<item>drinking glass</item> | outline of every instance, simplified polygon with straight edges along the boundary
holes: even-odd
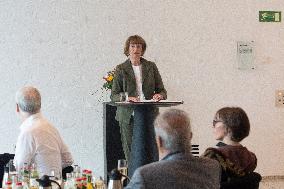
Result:
[[[17,175],[17,173],[16,169],[14,165],[14,161],[11,159],[8,163],[9,170],[9,174],[13,175]]]
[[[53,180],[57,180],[58,181],[62,179],[61,177],[61,173],[57,170],[52,169],[50,172],[50,173],[49,177]]]
[[[50,173],[49,177],[50,176],[51,177],[55,177],[55,170],[51,170]]]
[[[128,100],[128,92],[120,92],[120,102],[127,102]]]

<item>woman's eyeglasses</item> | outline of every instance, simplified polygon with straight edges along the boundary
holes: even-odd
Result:
[[[218,122],[223,122],[220,120],[213,120],[213,124],[212,122],[213,126],[214,128],[215,126]]]

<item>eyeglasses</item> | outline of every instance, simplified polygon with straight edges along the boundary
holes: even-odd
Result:
[[[212,122],[213,126],[214,128],[215,126],[218,122],[224,122],[220,120],[213,120],[213,124]]]

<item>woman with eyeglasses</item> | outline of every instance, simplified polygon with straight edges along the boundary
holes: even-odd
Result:
[[[257,159],[255,154],[251,152],[244,146],[240,142],[249,135],[250,127],[250,123],[247,115],[244,110],[238,107],[224,107],[217,111],[214,118],[213,123],[213,131],[215,139],[219,141],[216,146],[217,147],[207,149],[202,156],[208,157],[216,160],[220,163],[222,170],[222,176],[221,181],[226,181],[233,177],[241,177],[253,172],[257,165]]]

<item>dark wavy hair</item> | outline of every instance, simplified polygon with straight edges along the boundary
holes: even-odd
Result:
[[[249,135],[250,129],[250,123],[248,117],[246,113],[242,108],[238,107],[224,107],[217,111],[215,117],[218,117],[224,124],[227,127],[228,131],[231,135],[231,140],[237,142],[239,142]]]
[[[146,44],[145,40],[141,37],[137,35],[133,35],[133,36],[128,37],[125,43],[124,49],[124,53],[127,57],[129,54],[129,48],[130,44],[141,44],[142,46],[142,56],[143,56],[146,50],[147,45]]]

